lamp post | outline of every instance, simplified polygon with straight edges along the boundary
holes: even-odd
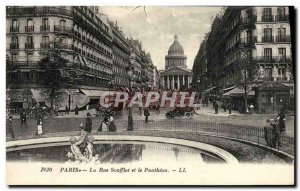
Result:
[[[128,126],[127,130],[129,131],[133,131],[133,123],[132,108],[130,107],[128,107]],[[129,94],[131,94],[128,96],[131,96],[132,80],[132,72],[130,68],[128,71],[129,80],[130,90]]]

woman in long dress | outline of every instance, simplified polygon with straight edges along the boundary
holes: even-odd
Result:
[[[115,132],[116,130],[116,126],[114,122],[114,118],[111,116],[110,115],[109,122],[109,126],[108,127],[110,132]]]
[[[103,131],[104,132],[108,131],[109,122],[109,118],[107,117],[105,117],[101,123],[99,129],[98,127],[98,131]]]

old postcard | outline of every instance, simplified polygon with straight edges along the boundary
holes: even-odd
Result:
[[[290,186],[295,184],[295,66],[295,38],[294,7],[284,6],[175,6],[135,6],[131,7],[87,6],[19,6],[6,6],[6,173],[8,185],[197,185],[281,185]]]

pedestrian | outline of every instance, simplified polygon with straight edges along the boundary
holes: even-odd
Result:
[[[11,116],[9,116],[7,123],[7,136],[9,133],[14,140],[15,137],[12,126],[13,126],[12,121],[13,123],[13,117]]]
[[[111,116],[110,115],[108,128],[110,132],[116,132],[116,126],[114,122],[114,118]]]
[[[148,123],[148,118],[150,115],[148,107],[147,106],[144,110],[145,122]]]
[[[108,131],[109,121],[109,117],[104,117],[104,118],[100,125],[98,129],[99,132],[104,131],[102,132]]]
[[[250,113],[252,114],[254,110],[254,105],[251,103],[249,107]]]
[[[226,112],[227,108],[225,101],[223,105],[224,112]]]
[[[277,121],[275,119],[271,124],[272,128],[273,127],[272,131],[273,137],[272,145],[274,148],[279,147],[281,147],[281,132]]]
[[[69,108],[66,104],[65,109],[65,114],[69,114]]]
[[[43,123],[41,118],[39,118],[37,122],[37,135],[42,135],[43,133]]]
[[[286,118],[285,117],[284,112],[285,111],[281,110],[277,117],[277,118],[279,121],[279,126],[280,132],[284,132],[286,128],[285,123]]]
[[[161,103],[160,99],[156,104],[157,104],[156,108],[157,106],[157,114],[160,114],[160,101]]]
[[[232,106],[231,102],[229,102],[228,105],[229,114],[231,114]]]
[[[92,122],[91,115],[88,111],[87,115],[85,127],[85,131],[89,133],[91,133],[92,129]]]
[[[58,113],[59,107],[57,103],[55,106],[55,115],[58,116]]]
[[[271,120],[267,120],[267,122],[269,125],[264,127],[264,136],[267,146],[273,147],[273,139],[272,141],[273,137],[272,128],[270,121]]]
[[[78,115],[79,113],[79,109],[77,104],[74,110],[75,111],[75,115]]]
[[[214,106],[215,104],[215,114],[218,114],[218,107],[219,107],[217,102],[215,102]]]
[[[142,107],[139,106],[139,113],[141,117],[142,114]]]
[[[22,108],[20,113],[21,127],[22,128],[24,124],[27,130],[28,129],[26,121],[27,121],[26,112],[24,108]]]

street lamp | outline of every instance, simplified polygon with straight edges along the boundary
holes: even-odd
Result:
[[[127,130],[130,131],[134,130],[133,129],[133,123],[132,108],[130,107],[128,107],[128,126]],[[131,94],[128,96],[131,96],[132,82],[132,72],[130,68],[128,71],[129,80],[130,90],[129,94]]]

